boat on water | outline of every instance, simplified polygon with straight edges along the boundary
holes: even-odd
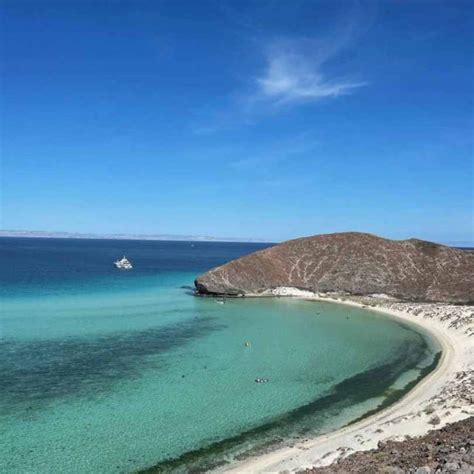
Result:
[[[114,262],[114,264],[118,269],[122,269],[129,270],[133,268],[133,267],[131,263],[124,255],[123,258]]]

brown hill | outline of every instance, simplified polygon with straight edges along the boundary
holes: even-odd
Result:
[[[369,234],[352,232],[321,235],[293,240],[248,255],[211,270],[195,279],[197,293],[219,295],[257,295],[278,287],[292,287],[317,292],[332,292],[357,295],[384,294],[404,300],[459,303],[474,303],[474,253],[415,239],[397,241],[385,239]]]

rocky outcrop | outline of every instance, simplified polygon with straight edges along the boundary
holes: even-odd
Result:
[[[333,293],[355,295],[383,294],[407,301],[445,302],[466,304],[474,302],[474,253],[416,239],[397,241],[385,239],[369,234],[352,232],[321,235],[293,240],[250,254],[211,270],[197,278],[195,284],[198,294],[241,296],[270,294],[276,288],[291,287],[318,293]]]
[[[439,430],[431,431],[427,435],[417,438],[409,438],[402,442],[390,441],[379,443],[379,449],[355,453],[327,467],[310,469],[302,472],[309,474],[385,473],[400,474],[410,473],[415,474],[474,473],[474,416],[464,420],[448,425]]]

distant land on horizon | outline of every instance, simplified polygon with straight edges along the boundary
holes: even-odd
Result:
[[[234,237],[219,237],[203,235],[186,235],[164,234],[137,234],[119,233],[103,234],[75,232],[45,231],[8,230],[0,230],[0,237],[46,238],[83,239],[125,240],[175,241],[190,241],[213,242],[231,242],[254,243],[267,243],[272,244],[282,242],[278,240],[271,240],[255,238]],[[474,242],[466,241],[453,241],[449,242],[436,242],[445,245],[462,248],[470,249],[474,248]],[[395,240],[405,240],[403,239],[392,239]],[[300,236],[304,238],[309,236]]]
[[[0,230],[0,237],[13,237],[36,238],[56,238],[79,239],[93,239],[116,240],[147,240],[170,241],[190,241],[213,242],[237,242],[260,243],[274,243],[264,239],[236,238],[230,238],[201,235],[185,235],[163,234],[133,234],[121,233],[101,234],[73,232],[47,231],[6,230]]]

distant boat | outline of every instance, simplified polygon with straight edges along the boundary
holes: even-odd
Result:
[[[114,262],[114,265],[119,269],[123,269],[128,270],[133,268],[133,267],[130,261],[124,256],[123,257],[123,258]]]

